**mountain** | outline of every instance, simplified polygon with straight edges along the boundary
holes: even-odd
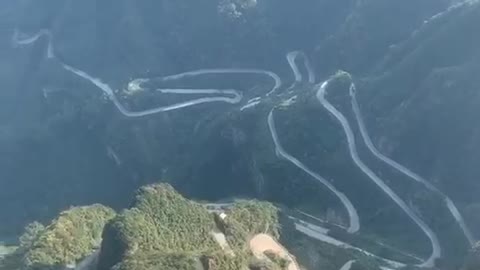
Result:
[[[321,248],[308,254],[298,246],[323,246],[328,237],[373,255],[376,260],[420,266],[459,269],[479,236],[478,169],[475,165],[480,148],[475,120],[478,100],[479,37],[477,33],[480,8],[478,1],[306,0],[299,2],[271,0],[172,1],[51,1],[47,4],[36,1],[5,1],[2,5],[0,40],[0,74],[3,84],[0,96],[0,183],[0,191],[0,240],[14,243],[26,224],[34,220],[47,224],[58,213],[72,205],[104,204],[117,210],[128,207],[128,199],[141,186],[163,179],[192,200],[220,201],[235,198],[256,198],[280,204],[292,211],[294,230],[317,244],[304,244],[302,238],[287,249],[296,250],[309,269],[319,264],[332,269],[340,265]]]
[[[245,201],[233,203],[227,209],[210,212],[204,205],[185,199],[170,186],[165,184],[143,186],[137,193],[131,208],[127,209],[116,215],[112,210],[100,205],[73,208],[62,213],[46,227],[38,223],[30,224],[21,238],[21,244],[19,248],[0,262],[0,269],[94,269],[123,269],[127,270],[144,269],[212,270],[217,269],[300,269],[286,249],[278,243],[278,209],[269,203],[254,201]]]

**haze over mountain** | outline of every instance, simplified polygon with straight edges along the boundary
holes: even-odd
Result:
[[[0,204],[0,242],[14,243],[27,224],[36,220],[46,224],[68,207],[100,203],[117,210],[129,207],[130,199],[139,187],[160,181],[167,182],[189,199],[216,202],[229,202],[238,198],[267,200],[274,203],[284,211],[281,222],[306,238],[278,238],[307,270],[321,264],[327,270],[348,262],[334,262],[321,247],[328,236],[392,268],[412,265],[460,270],[480,236],[480,169],[476,164],[480,157],[480,126],[475,121],[480,112],[480,32],[480,5],[479,1],[423,0],[302,0],[217,0],[185,1],[152,0],[18,1],[9,0],[0,3]]]

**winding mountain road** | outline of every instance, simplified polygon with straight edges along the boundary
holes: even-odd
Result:
[[[84,71],[67,64],[58,59],[55,55],[52,33],[48,30],[44,29],[31,36],[26,36],[15,30],[11,43],[15,46],[23,46],[31,44],[43,37],[48,39],[46,58],[55,58],[65,70],[91,83],[101,90],[104,94],[115,106],[122,115],[129,117],[140,117],[189,107],[200,104],[218,102],[232,104],[241,104],[240,111],[253,107],[262,102],[263,98],[273,94],[277,94],[282,87],[282,80],[278,75],[271,71],[259,69],[221,68],[215,69],[202,69],[156,78],[138,78],[130,81],[124,91],[127,95],[146,90],[142,85],[153,80],[161,82],[165,82],[212,74],[245,74],[269,77],[273,82],[273,86],[266,93],[242,103],[243,99],[243,92],[235,89],[160,88],[152,89],[162,95],[208,95],[207,97],[203,97],[172,104],[139,111],[131,111],[120,102],[115,91],[108,84]],[[436,235],[423,220],[418,217],[397,194],[360,159],[357,151],[354,134],[348,121],[343,114],[325,98],[330,79],[320,84],[314,86],[317,100],[329,113],[335,117],[342,127],[346,136],[350,155],[356,166],[401,208],[405,213],[425,234],[429,238],[432,248],[431,256],[418,265],[422,267],[433,267],[436,259],[441,257],[441,248]],[[352,107],[363,141],[371,153],[381,161],[410,178],[424,185],[427,189],[440,195],[471,245],[475,242],[473,237],[453,201],[429,182],[409,169],[383,154],[376,148],[367,131],[356,96],[356,87],[352,80],[349,91]],[[306,166],[298,159],[290,154],[283,148],[276,129],[274,117],[275,106],[288,106],[295,101],[296,95],[272,107],[267,116],[267,122],[270,134],[273,141],[275,152],[278,157],[289,162],[322,184],[338,198],[347,211],[349,218],[349,225],[345,230],[350,233],[357,233],[360,229],[360,220],[357,210],[347,196],[342,192],[336,189],[334,185]],[[315,73],[305,54],[299,50],[287,53],[286,58],[294,77],[293,84],[286,90],[291,90],[298,84],[304,82],[304,78],[297,64],[298,59],[302,59],[308,78],[307,82],[312,86],[315,82]],[[324,232],[316,231],[314,227],[298,223],[296,229],[309,236],[343,248],[351,248],[353,247],[329,236]],[[388,261],[391,266],[397,268],[405,265],[398,262]],[[354,261],[348,261],[341,270],[349,269]],[[367,252],[359,248],[355,248],[363,252]]]
[[[294,76],[294,80],[293,84],[287,89],[292,89],[292,88],[303,80],[303,77],[296,63],[297,58],[300,56],[305,60],[303,62],[308,74],[308,81],[311,85],[315,83],[315,74],[309,60],[303,52],[299,51],[293,51],[288,53],[287,53],[286,57],[289,65],[292,70]]]
[[[355,261],[356,260],[351,260],[349,261],[343,265],[340,269],[341,270],[350,270],[351,267]]]
[[[204,103],[219,102],[223,102],[233,104],[239,104],[243,98],[242,92],[232,89],[156,89],[156,91],[165,94],[195,95],[202,94],[221,94],[230,95],[231,97],[222,96],[204,97],[173,104],[140,111],[131,111],[124,106],[118,99],[114,90],[106,83],[101,80],[90,75],[86,72],[63,62],[55,56],[52,33],[49,30],[43,29],[36,34],[30,37],[25,37],[16,29],[12,38],[13,46],[24,46],[35,42],[44,36],[48,39],[47,58],[54,58],[58,60],[64,69],[92,83],[104,93],[124,116],[131,117],[140,117],[184,108]],[[167,76],[159,78],[145,79],[147,78],[138,78],[128,82],[127,93],[132,93],[144,90],[142,84],[154,79],[159,80],[163,82],[210,74],[250,74],[266,76],[270,77],[274,82],[274,86],[265,94],[267,96],[273,93],[281,87],[282,82],[279,76],[273,72],[259,69],[242,69],[235,68],[231,69],[204,69],[186,72]]]
[[[430,240],[432,248],[431,256],[418,266],[423,267],[435,267],[435,260],[441,257],[441,248],[438,239],[436,235],[423,220],[420,219],[407,205],[393,190],[368,167],[363,162],[358,155],[353,132],[347,120],[341,112],[340,112],[325,98],[326,90],[330,81],[328,80],[316,86],[317,88],[317,93],[316,97],[323,107],[333,115],[340,123],[345,133],[351,157],[359,169],[366,175],[391,198],[422,230]]]
[[[463,218],[458,209],[450,198],[425,179],[402,165],[381,153],[374,145],[367,131],[356,97],[356,85],[352,82],[349,90],[353,111],[357,121],[361,135],[365,144],[372,154],[377,158],[408,177],[424,185],[427,189],[440,195],[443,199],[447,207],[462,230],[466,238],[472,247],[474,245],[475,241]],[[350,74],[347,75],[351,78]]]
[[[349,216],[350,224],[347,230],[350,233],[354,233],[359,231],[360,227],[360,223],[358,214],[355,208],[351,202],[345,194],[339,191],[329,182],[318,174],[312,171],[296,158],[294,157],[284,150],[279,140],[274,121],[273,112],[273,108],[268,115],[268,125],[274,144],[276,153],[278,157],[282,158],[290,162],[303,171],[318,181],[330,190],[342,203],[346,209]]]

